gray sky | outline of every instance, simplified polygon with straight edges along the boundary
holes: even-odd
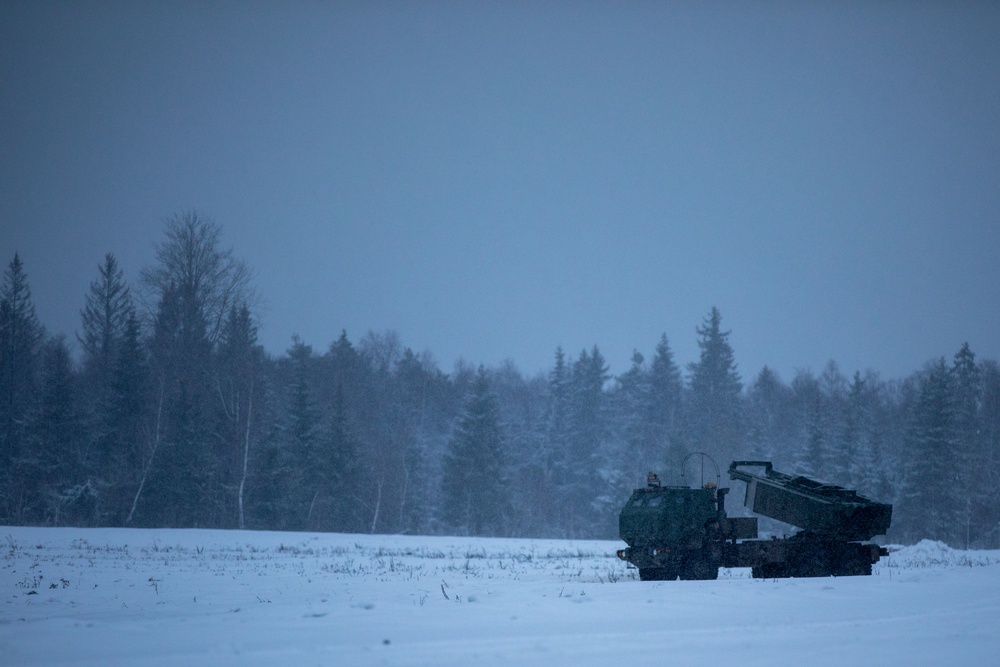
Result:
[[[557,345],[571,357],[596,343],[617,373],[626,370],[634,348],[649,356],[665,332],[681,366],[697,359],[696,328],[714,305],[720,309],[744,381],[768,364],[788,381],[799,368],[818,372],[833,358],[845,373],[872,368],[888,378],[903,377],[968,342],[979,358],[1000,359],[1000,4],[991,2],[497,3],[44,3],[0,2],[0,253],[4,268],[19,251],[42,324],[73,339],[87,290],[106,251],[115,253],[131,282],[151,262],[166,219],[192,209],[222,225],[225,244],[249,262],[264,300],[260,340],[271,353],[284,353],[294,332],[321,352],[345,329],[355,343],[369,330],[396,330],[406,345],[431,352],[446,372],[458,358],[491,366],[508,358],[528,374],[550,368]]]

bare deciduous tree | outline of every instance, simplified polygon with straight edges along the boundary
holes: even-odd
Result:
[[[220,246],[221,228],[217,223],[194,212],[188,212],[167,220],[164,240],[156,246],[157,264],[142,271],[143,299],[148,312],[154,312],[163,295],[173,286],[185,298],[194,298],[205,319],[207,339],[213,344],[218,340],[226,317],[235,304],[253,304],[257,300],[251,285],[252,273],[244,261],[234,257],[232,250],[223,250]]]

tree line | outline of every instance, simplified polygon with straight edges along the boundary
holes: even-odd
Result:
[[[873,371],[845,376],[832,360],[820,374],[800,370],[788,384],[766,366],[744,385],[718,309],[712,308],[696,331],[700,358],[681,369],[664,334],[648,358],[636,351],[629,369],[613,377],[597,345],[572,356],[557,348],[549,372],[526,378],[511,362],[491,369],[459,361],[450,373],[442,372],[429,352],[415,353],[392,332],[370,332],[352,343],[345,331],[321,351],[294,336],[286,353],[271,357],[258,343],[251,269],[221,245],[221,227],[195,212],[167,220],[154,265],[142,271],[136,288],[128,284],[113,254],[103,258],[82,306],[76,359],[65,336],[49,336],[35,315],[26,268],[16,253],[4,274],[0,304],[0,521],[10,524],[216,528],[583,538],[616,538],[618,509],[647,471],[658,471],[667,484],[714,482],[715,470],[690,454],[703,451],[724,467],[733,459],[771,459],[778,469],[838,483],[895,506],[890,539],[909,543],[927,537],[963,547],[1000,548],[1000,367],[994,360],[977,361],[968,344],[901,380],[885,380]]]

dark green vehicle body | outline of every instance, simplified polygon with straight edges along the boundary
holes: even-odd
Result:
[[[628,543],[645,542],[652,544],[700,544],[702,532],[706,521],[716,516],[717,505],[714,491],[709,489],[693,489],[685,487],[648,487],[634,491],[626,506],[622,509],[619,520],[621,537]]]
[[[751,511],[795,525],[804,530],[788,538],[763,540],[758,539],[757,517],[729,517],[724,509],[728,488],[663,486],[651,472],[647,486],[635,490],[619,514],[620,537],[629,545],[617,554],[638,568],[641,580],[717,579],[719,567],[750,567],[755,578],[868,575],[872,565],[888,552],[877,545],[860,542],[885,533],[891,520],[891,506],[860,497],[856,492],[802,477],[775,472],[768,461],[734,461],[728,470],[731,479],[747,482],[746,505]],[[763,468],[763,474],[750,473],[746,468]]]
[[[619,526],[622,539],[634,549],[631,560],[638,568],[642,579],[674,579],[680,576],[686,579],[709,579],[717,577],[719,564],[713,565],[713,557],[705,552],[707,532],[706,527],[717,515],[717,502],[715,490],[680,487],[663,487],[650,486],[635,490],[620,514]]]

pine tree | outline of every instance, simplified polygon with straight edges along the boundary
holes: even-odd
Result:
[[[89,475],[96,493],[105,496],[98,504],[96,521],[106,520],[108,516],[120,514],[127,491],[122,485],[133,482],[123,468],[123,449],[136,446],[128,440],[139,435],[123,421],[122,401],[131,403],[147,397],[136,384],[121,392],[119,373],[129,376],[139,370],[121,362],[123,355],[135,349],[125,350],[125,345],[134,345],[138,335],[138,326],[130,292],[115,258],[110,252],[98,268],[99,277],[91,283],[81,315],[81,333],[77,336],[82,352],[82,402],[87,424],[88,450],[87,464]],[[133,398],[127,394],[138,390],[138,395]],[[142,362],[133,357],[131,364]],[[126,336],[134,336],[127,342]]]
[[[392,411],[396,418],[395,439],[401,443],[401,457],[399,493],[399,529],[409,532],[425,532],[431,530],[434,517],[432,505],[440,486],[440,468],[451,430],[444,402],[448,401],[447,379],[438,369],[432,357],[427,353],[419,356],[406,347],[396,366],[393,378],[399,409]],[[493,381],[494,397],[498,399],[495,382]]]
[[[675,362],[667,337],[663,334],[656,347],[649,375],[648,412],[647,420],[653,430],[652,435],[656,460],[666,465],[672,476],[680,472],[680,465],[687,453],[687,447],[681,412],[682,407],[683,385],[680,371]]]
[[[622,452],[620,467],[623,480],[638,481],[645,472],[660,469],[665,459],[660,447],[661,443],[653,420],[658,416],[652,408],[651,389],[649,372],[644,366],[645,360],[642,354],[635,350],[632,357],[632,364],[628,371],[619,376],[611,397],[614,408],[611,418]]]
[[[841,439],[846,455],[846,466],[843,479],[837,478],[837,483],[854,488],[862,494],[884,501],[890,501],[893,496],[884,456],[885,442],[884,430],[886,426],[880,416],[885,410],[883,403],[883,386],[877,375],[869,371],[863,378],[860,372],[855,372],[847,392],[842,423]]]
[[[791,392],[774,371],[765,365],[748,390],[747,405],[748,440],[748,458],[774,461],[775,465],[787,469],[792,460],[792,445]]]
[[[359,500],[364,496],[362,467],[356,437],[348,416],[346,393],[341,383],[336,392],[325,431],[326,464],[329,472],[329,529],[341,532],[362,532],[365,528]]]
[[[333,529],[344,532],[364,532],[367,528],[363,509],[370,483],[361,449],[361,443],[356,427],[358,408],[357,403],[365,400],[365,366],[357,351],[348,339],[346,331],[342,331],[341,335],[331,346],[326,358],[328,382],[333,391],[329,404],[328,416],[324,423],[321,435],[324,439],[331,458],[330,518]]]
[[[46,333],[36,318],[27,277],[19,257],[16,252],[4,275],[4,281],[0,295],[0,519],[12,522],[23,522],[26,517],[26,494],[25,481],[18,463],[27,453],[30,417],[37,408],[39,381],[38,372],[41,347]]]
[[[857,464],[854,468],[853,479],[857,489],[863,495],[885,502],[892,502],[896,494],[892,479],[899,478],[889,460],[889,454],[897,429],[894,423],[901,408],[890,396],[890,386],[883,382],[874,371],[868,371],[863,378],[859,378],[862,394],[855,409],[861,414],[862,429]]]
[[[828,445],[826,440],[828,433],[825,422],[825,409],[822,390],[816,377],[810,371],[800,371],[792,381],[793,402],[795,407],[798,434],[792,457],[792,470],[813,477],[821,477],[823,468],[825,453]]]
[[[873,465],[872,457],[873,451],[870,441],[869,422],[870,424],[869,400],[865,383],[859,372],[855,372],[846,399],[842,426],[841,441],[843,445],[843,454],[844,463],[842,469],[844,476],[837,483],[857,489],[863,480],[867,469]]]
[[[979,528],[974,539],[977,546],[993,549],[1000,547],[1000,364],[992,360],[986,360],[979,365],[982,391],[981,396],[980,425],[980,448],[976,460],[979,470],[974,487],[970,491],[974,500],[974,522]]]
[[[957,544],[958,532],[956,528],[958,517],[956,503],[955,446],[957,441],[955,407],[951,373],[943,358],[930,365],[920,384],[919,395],[908,436],[907,467],[903,493],[899,503],[899,529],[911,540],[930,538]]]
[[[532,453],[532,461],[538,471],[533,507],[538,516],[537,523],[545,527],[546,534],[561,536],[569,522],[567,516],[567,505],[562,499],[569,482],[569,454],[570,446],[569,423],[569,372],[563,350],[559,346],[555,352],[554,367],[548,372],[542,430],[538,449]]]
[[[141,524],[147,527],[170,527],[187,528],[210,527],[216,513],[212,503],[211,485],[215,472],[215,461],[206,445],[210,436],[206,429],[207,420],[201,412],[204,402],[188,389],[188,385],[183,380],[165,407],[163,439],[152,461],[145,492],[141,500]]]
[[[506,448],[510,482],[509,492],[512,516],[517,517],[510,525],[510,536],[526,537],[552,534],[548,525],[550,506],[545,505],[551,498],[552,490],[546,487],[546,471],[542,456],[547,450],[547,409],[548,383],[546,377],[540,374],[530,377],[522,376],[512,362],[506,362],[492,375],[492,385],[496,394],[507,443]]]
[[[602,450],[608,435],[607,413],[608,409],[604,386],[609,377],[607,363],[595,345],[590,352],[583,350],[572,368],[570,390],[569,430],[570,444],[567,471],[567,487],[564,499],[570,512],[568,528],[570,537],[592,536],[602,522],[601,511],[607,509],[594,502],[607,493],[610,480],[606,467],[602,465]]]
[[[964,343],[958,353],[955,354],[951,371],[954,383],[955,409],[955,421],[957,480],[959,487],[964,490],[959,500],[964,539],[959,542],[968,549],[973,536],[983,530],[980,526],[973,527],[973,508],[974,498],[980,495],[978,487],[981,481],[978,469],[981,454],[980,437],[980,409],[982,398],[982,389],[980,372],[968,343]]]
[[[155,447],[157,434],[153,395],[151,388],[150,368],[146,350],[142,342],[141,325],[134,308],[130,306],[111,372],[108,424],[109,447],[103,451],[104,459],[98,459],[97,471],[102,491],[99,511],[101,522],[108,525],[126,525],[135,505],[135,500]]]
[[[18,466],[26,487],[29,513],[25,518],[34,523],[59,525],[67,521],[89,523],[94,489],[87,481],[84,453],[81,448],[81,425],[76,409],[74,393],[74,372],[69,350],[63,337],[50,339],[43,347],[42,357],[40,402],[38,412],[33,415],[28,447],[24,450]]]
[[[544,464],[552,482],[562,484],[568,479],[570,465],[569,461],[571,444],[570,425],[571,398],[570,375],[562,348],[557,348],[555,356],[555,364],[549,375],[549,394],[547,412],[547,450]]]
[[[455,429],[444,464],[442,483],[442,518],[445,524],[466,535],[498,536],[505,533],[507,517],[504,436],[495,399],[485,370],[481,365],[463,412]]]
[[[88,379],[88,392],[98,405],[107,402],[111,382],[110,378],[116,357],[132,307],[131,295],[115,258],[110,252],[99,267],[99,277],[91,284],[81,316],[82,333],[77,336],[81,346],[84,372]]]
[[[332,530],[348,532],[361,532],[367,529],[362,508],[367,499],[366,477],[351,413],[350,397],[355,391],[361,389],[362,363],[344,332],[322,360],[310,355],[308,364],[322,373],[308,376],[312,379],[305,388],[296,370],[293,393],[294,410],[300,419],[299,426],[292,428],[307,445],[307,473],[302,477],[312,493],[307,527],[311,530]]]
[[[323,470],[316,468],[318,430],[320,418],[315,405],[311,379],[313,360],[312,347],[306,344],[296,335],[288,352],[289,376],[287,419],[284,441],[285,455],[289,460],[289,467],[281,466],[290,476],[281,481],[293,516],[293,525],[299,529],[307,528],[311,522],[316,500],[321,492]]]
[[[741,399],[742,386],[728,338],[730,332],[721,330],[721,315],[714,306],[702,326],[698,328],[700,356],[699,361],[689,365],[690,404],[687,416],[691,441],[695,450],[707,453],[719,462],[733,458],[744,449],[742,404]]]
[[[837,484],[851,485],[852,459],[856,456],[859,434],[845,423],[848,413],[847,399],[848,389],[847,381],[835,361],[831,360],[827,364],[820,379],[822,394],[822,426],[825,432],[824,441],[826,446],[820,453],[820,467],[816,474],[822,479],[826,479]]]

